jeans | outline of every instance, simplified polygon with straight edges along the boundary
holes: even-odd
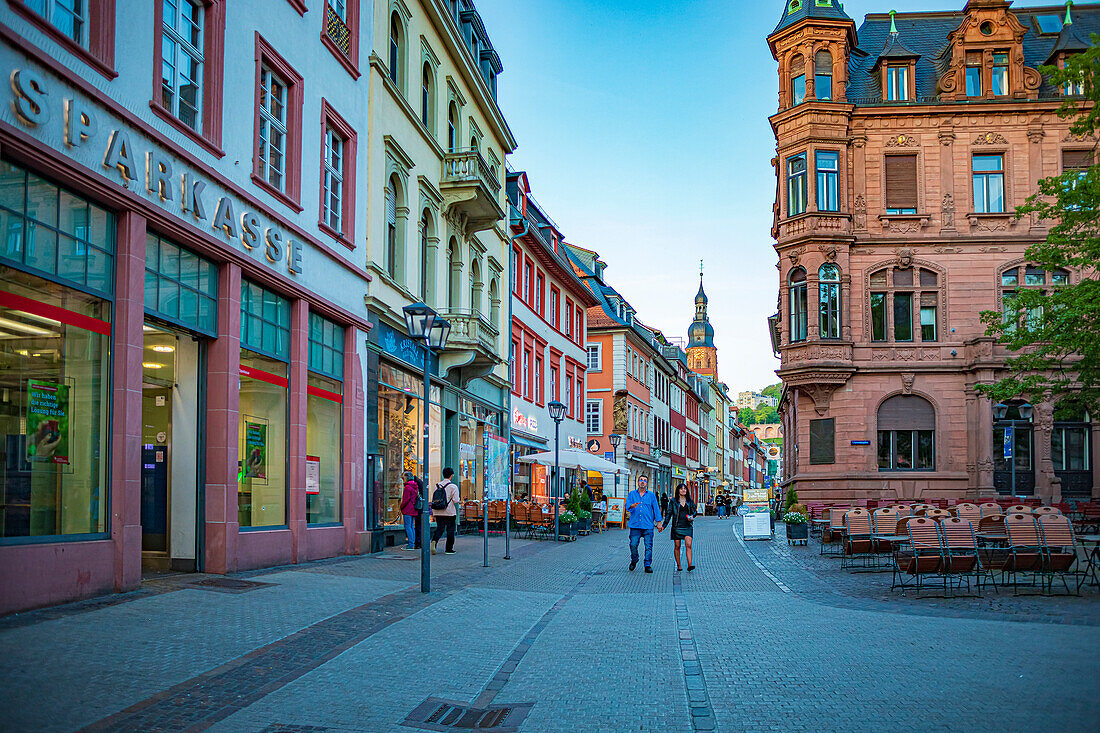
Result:
[[[725,516],[726,514],[726,508],[724,505],[720,505],[717,509],[717,514],[720,518]]]
[[[644,566],[648,568],[652,566],[652,554],[654,534],[654,528],[644,529],[630,528],[630,534],[629,538],[632,564],[638,562],[639,548],[639,542],[644,536],[645,544],[645,549]]]
[[[442,536],[445,530],[447,535],[446,548],[447,552],[453,551],[455,540],[456,516],[453,515],[449,516],[436,516],[437,527],[432,534],[432,542],[437,542]]]
[[[420,545],[417,540],[419,516],[407,515],[403,515],[404,523],[404,528],[407,538],[407,545],[408,549],[414,549]]]

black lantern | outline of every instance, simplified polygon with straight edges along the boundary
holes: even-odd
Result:
[[[429,334],[437,317],[437,313],[428,305],[421,302],[404,307],[403,311],[409,336],[416,341],[423,341]]]

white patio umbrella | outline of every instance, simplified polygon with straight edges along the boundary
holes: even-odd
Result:
[[[612,474],[616,473],[627,475],[631,473],[629,469],[619,466],[612,462],[582,450],[573,448],[567,448],[559,450],[558,465],[563,469],[580,469],[599,473]],[[553,451],[548,451],[529,455],[518,458],[516,462],[525,463],[536,463],[552,467],[555,463],[555,455]]]

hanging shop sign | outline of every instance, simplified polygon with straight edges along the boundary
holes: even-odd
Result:
[[[168,213],[187,224],[212,233],[223,242],[292,276],[300,275],[303,270],[303,245],[278,226],[264,220],[261,215],[237,197],[218,190],[183,161],[158,147],[141,133],[123,126],[108,113],[70,92],[57,93],[35,69],[21,68],[10,73],[11,109],[20,124],[74,160],[161,207]]]
[[[593,454],[597,454],[600,452],[601,446],[599,439],[590,439],[587,443],[587,450]]]
[[[576,437],[570,436],[568,440],[569,447],[575,449],[584,449],[584,442]]]

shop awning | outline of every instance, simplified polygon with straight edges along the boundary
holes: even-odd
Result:
[[[510,437],[512,443],[529,448],[541,451],[545,451],[547,447],[546,442],[536,442],[536,441],[513,432]]]
[[[616,473],[628,475],[632,472],[612,462],[582,450],[571,448],[560,449],[558,456],[558,465],[562,468],[571,468],[610,474]],[[538,463],[544,465],[551,466],[555,465],[555,453],[550,451],[519,457],[516,462],[527,463]]]

